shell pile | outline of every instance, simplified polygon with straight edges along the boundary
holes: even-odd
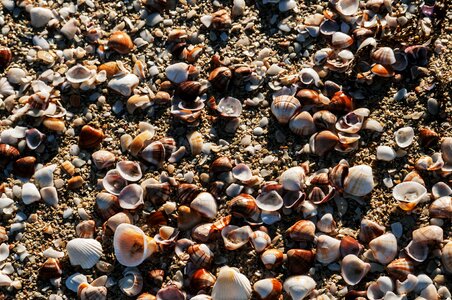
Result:
[[[178,1],[156,0],[112,1],[56,1],[2,0],[0,15],[0,266],[0,299],[123,299],[160,300],[401,299],[452,299],[452,122],[450,36],[452,15],[444,1],[353,0],[303,1],[288,0]]]

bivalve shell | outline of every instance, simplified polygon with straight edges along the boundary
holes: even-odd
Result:
[[[286,231],[291,239],[295,241],[304,241],[313,242],[315,239],[315,229],[316,229],[315,225],[312,221],[306,220],[302,220],[298,221],[293,225]]]
[[[120,54],[128,54],[134,47],[132,40],[129,35],[125,32],[121,31],[114,31],[109,38],[108,43],[108,47],[113,50],[119,53]]]
[[[395,140],[398,146],[402,148],[405,148],[411,145],[414,139],[414,131],[412,127],[406,127],[398,129],[395,133]]]
[[[301,300],[306,298],[312,293],[316,286],[316,282],[311,277],[304,275],[300,275],[296,276],[293,276],[286,279],[283,286],[285,291],[290,295],[293,300]]]
[[[444,269],[448,272],[452,274],[452,242],[448,242],[442,249],[441,254],[441,260],[443,264]]]
[[[79,135],[79,145],[82,149],[86,149],[95,148],[100,145],[103,140],[105,136],[102,130],[100,129],[93,128],[92,126],[88,125],[84,125],[81,130],[80,134]]]
[[[113,169],[108,171],[102,180],[103,187],[110,193],[114,195],[119,195],[122,190],[127,184],[127,182],[120,174],[117,169]]]
[[[398,252],[397,245],[397,240],[395,236],[391,233],[386,233],[372,240],[369,244],[369,248],[371,249],[373,257],[381,264],[387,264],[393,260],[396,256]]]
[[[227,225],[221,230],[221,234],[226,249],[231,250],[235,250],[245,245],[249,240],[253,230],[248,226],[244,226],[240,227],[233,225]]]
[[[399,206],[404,210],[409,211],[413,210],[420,201],[426,196],[427,192],[426,188],[418,182],[412,181],[407,181],[398,184],[394,187],[393,192],[393,197],[399,201]]]
[[[271,238],[266,232],[259,230],[256,231],[252,232],[250,236],[250,241],[254,248],[257,253],[259,253],[265,250],[271,243]]]
[[[223,266],[220,270],[215,283],[213,287],[211,296],[213,300],[228,300],[232,299],[239,300],[248,300],[251,296],[252,289],[250,282],[245,275],[242,274],[237,270],[228,266]]]
[[[92,239],[75,238],[68,242],[66,248],[72,266],[79,265],[84,269],[89,269],[93,267],[99,260],[103,253],[102,245],[96,240]]]
[[[217,204],[215,199],[210,193],[206,192],[202,192],[196,196],[190,204],[190,208],[194,210],[200,214],[204,217],[210,219],[214,219],[217,213]]]
[[[306,177],[306,172],[304,168],[297,166],[298,167],[294,167],[290,168],[282,173],[280,177],[280,182],[283,186],[283,188],[289,191],[297,191],[301,190],[304,186]]]
[[[396,61],[396,60],[393,49],[389,47],[381,47],[377,49],[372,53],[372,58],[376,63],[384,65],[391,65],[397,62]]]
[[[338,31],[338,32],[333,33],[332,38],[332,46],[336,48],[340,48],[341,49],[346,48],[352,45],[354,41],[352,37],[342,32]]]
[[[37,187],[32,183],[28,182],[29,183],[25,183],[22,187],[22,201],[27,205],[31,204],[31,203],[39,201],[41,198],[40,192],[39,191]]]
[[[341,273],[344,280],[347,284],[351,285],[355,285],[359,283],[368,272],[370,269],[370,264],[364,262],[355,255],[349,254],[343,258],[341,265]]]
[[[119,194],[118,198],[120,206],[125,209],[135,209],[141,205],[144,204],[143,197],[143,189],[140,185],[136,184],[131,184],[124,187]]]
[[[298,99],[293,96],[289,95],[281,95],[274,98],[271,106],[271,110],[273,114],[280,124],[287,124],[291,118],[295,115],[298,110],[300,109],[301,105]]]
[[[287,264],[286,264],[291,275],[299,275],[307,273],[312,266],[314,265],[315,255],[312,250],[298,249],[291,249],[287,251]]]
[[[345,178],[344,185],[344,191],[349,194],[360,197],[360,196],[364,196],[368,194],[373,190],[374,184],[372,170],[371,166],[365,165],[360,165],[349,168],[348,176]]]
[[[92,160],[97,169],[100,170],[108,168],[112,166],[116,160],[116,156],[112,153],[110,151],[102,150],[98,150],[92,154]]]
[[[317,239],[316,260],[323,264],[328,264],[333,262],[337,260],[340,256],[340,247],[341,241],[327,235],[321,234]]]
[[[267,279],[262,279],[255,282],[253,286],[253,289],[256,295],[259,300],[277,300],[280,298],[282,291],[282,285],[280,281],[278,279],[274,278],[265,278]]]
[[[141,179],[142,175],[140,164],[138,162],[130,161],[119,161],[116,166],[116,170],[118,171],[122,178],[126,180],[131,182],[135,182]]]

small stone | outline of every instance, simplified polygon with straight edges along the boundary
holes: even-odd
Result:
[[[437,115],[439,112],[439,104],[437,100],[433,98],[429,98],[427,102],[427,109],[429,113],[433,115]]]
[[[264,132],[263,128],[259,127],[257,127],[253,130],[253,134],[257,136],[260,136],[264,134]]]
[[[31,8],[30,13],[31,25],[36,28],[45,27],[48,23],[53,17],[52,11],[51,10],[47,8],[38,7],[35,7]]]
[[[400,238],[403,234],[403,227],[401,223],[400,222],[396,222],[391,224],[391,230],[394,235],[396,238]]]

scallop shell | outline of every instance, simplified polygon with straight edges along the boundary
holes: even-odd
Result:
[[[96,240],[92,239],[75,238],[67,243],[66,248],[72,266],[80,265],[84,269],[89,269],[93,267],[99,260],[103,253],[102,245]]]
[[[414,266],[413,262],[409,259],[405,258],[400,258],[391,262],[386,268],[387,271],[392,278],[400,280],[405,280],[409,274],[412,274],[414,270]]]
[[[373,257],[381,264],[387,264],[393,260],[394,260],[398,252],[397,244],[397,240],[395,236],[391,233],[386,233],[372,240],[369,244],[369,248],[371,249]]]
[[[133,297],[137,295],[142,291],[144,283],[144,279],[142,275],[138,269],[136,268],[126,268],[123,273],[124,277],[119,280],[118,285],[122,293],[129,297]]]
[[[395,140],[398,146],[402,148],[405,148],[411,145],[414,139],[414,131],[412,127],[406,127],[398,129],[395,133]]]
[[[116,166],[116,170],[118,171],[121,176],[121,177],[130,182],[135,182],[141,179],[142,175],[140,164],[138,162],[130,161],[119,161]]]
[[[227,300],[231,299],[240,300],[248,300],[251,296],[252,289],[249,281],[246,276],[242,274],[234,268],[223,266],[220,270],[215,283],[213,287],[211,296],[213,300]]]
[[[282,285],[281,283],[278,279],[274,278],[265,278],[267,279],[262,279],[255,282],[253,286],[253,289],[259,300],[276,300],[280,298],[282,291]]]
[[[211,219],[215,218],[215,217],[217,213],[217,204],[215,199],[210,193],[206,192],[202,192],[196,196],[194,200],[190,203],[190,208],[196,211],[204,217]]]
[[[282,173],[279,180],[283,187],[285,189],[289,191],[297,191],[302,190],[305,184],[306,172],[304,168],[297,166],[298,167],[294,167],[290,168]]]
[[[384,65],[391,65],[397,62],[396,61],[396,60],[393,49],[389,47],[381,47],[377,49],[371,54],[372,58],[376,63]]]
[[[137,184],[131,184],[124,187],[119,194],[118,198],[120,206],[125,209],[135,209],[141,205],[144,204],[143,197],[143,190],[141,186]]]
[[[358,197],[367,195],[373,190],[374,184],[372,170],[371,166],[363,165],[360,165],[349,168],[348,176],[345,178],[344,185],[344,190],[345,192]]]
[[[358,284],[369,271],[370,269],[370,264],[364,262],[355,255],[349,254],[343,258],[341,265],[341,273],[343,278],[346,283],[350,285],[354,285]]]
[[[40,200],[41,198],[40,192],[34,184],[28,182],[23,185],[22,188],[21,193],[22,191],[22,200],[24,204],[28,205],[34,202],[36,202]]]
[[[310,295],[316,287],[316,283],[311,277],[304,275],[300,275],[296,276],[293,276],[286,279],[283,285],[285,291],[290,295],[292,300],[300,300],[304,299]]]
[[[119,195],[123,188],[127,185],[127,181],[123,178],[121,176],[117,169],[113,169],[109,171],[108,171],[102,180],[103,187],[110,193],[115,195]]]
[[[329,264],[337,260],[340,256],[340,242],[341,241],[327,235],[321,234],[317,239],[316,260],[323,264]]]
[[[273,114],[280,124],[287,124],[291,118],[295,115],[298,110],[300,109],[301,105],[298,99],[293,96],[289,95],[282,95],[275,97],[271,105],[271,110]]]
[[[426,196],[427,192],[426,188],[422,185],[417,182],[413,181],[408,181],[397,184],[394,188],[393,191],[393,197],[399,201],[399,206],[404,210],[409,211],[413,210],[416,205]]]

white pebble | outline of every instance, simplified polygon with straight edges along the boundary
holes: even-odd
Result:
[[[390,161],[394,160],[396,156],[396,152],[390,147],[388,146],[378,146],[376,151],[377,157],[378,160],[389,161]]]
[[[36,28],[45,27],[48,23],[53,17],[52,11],[51,10],[47,8],[37,7],[33,7],[30,11],[30,13],[31,25]]]

